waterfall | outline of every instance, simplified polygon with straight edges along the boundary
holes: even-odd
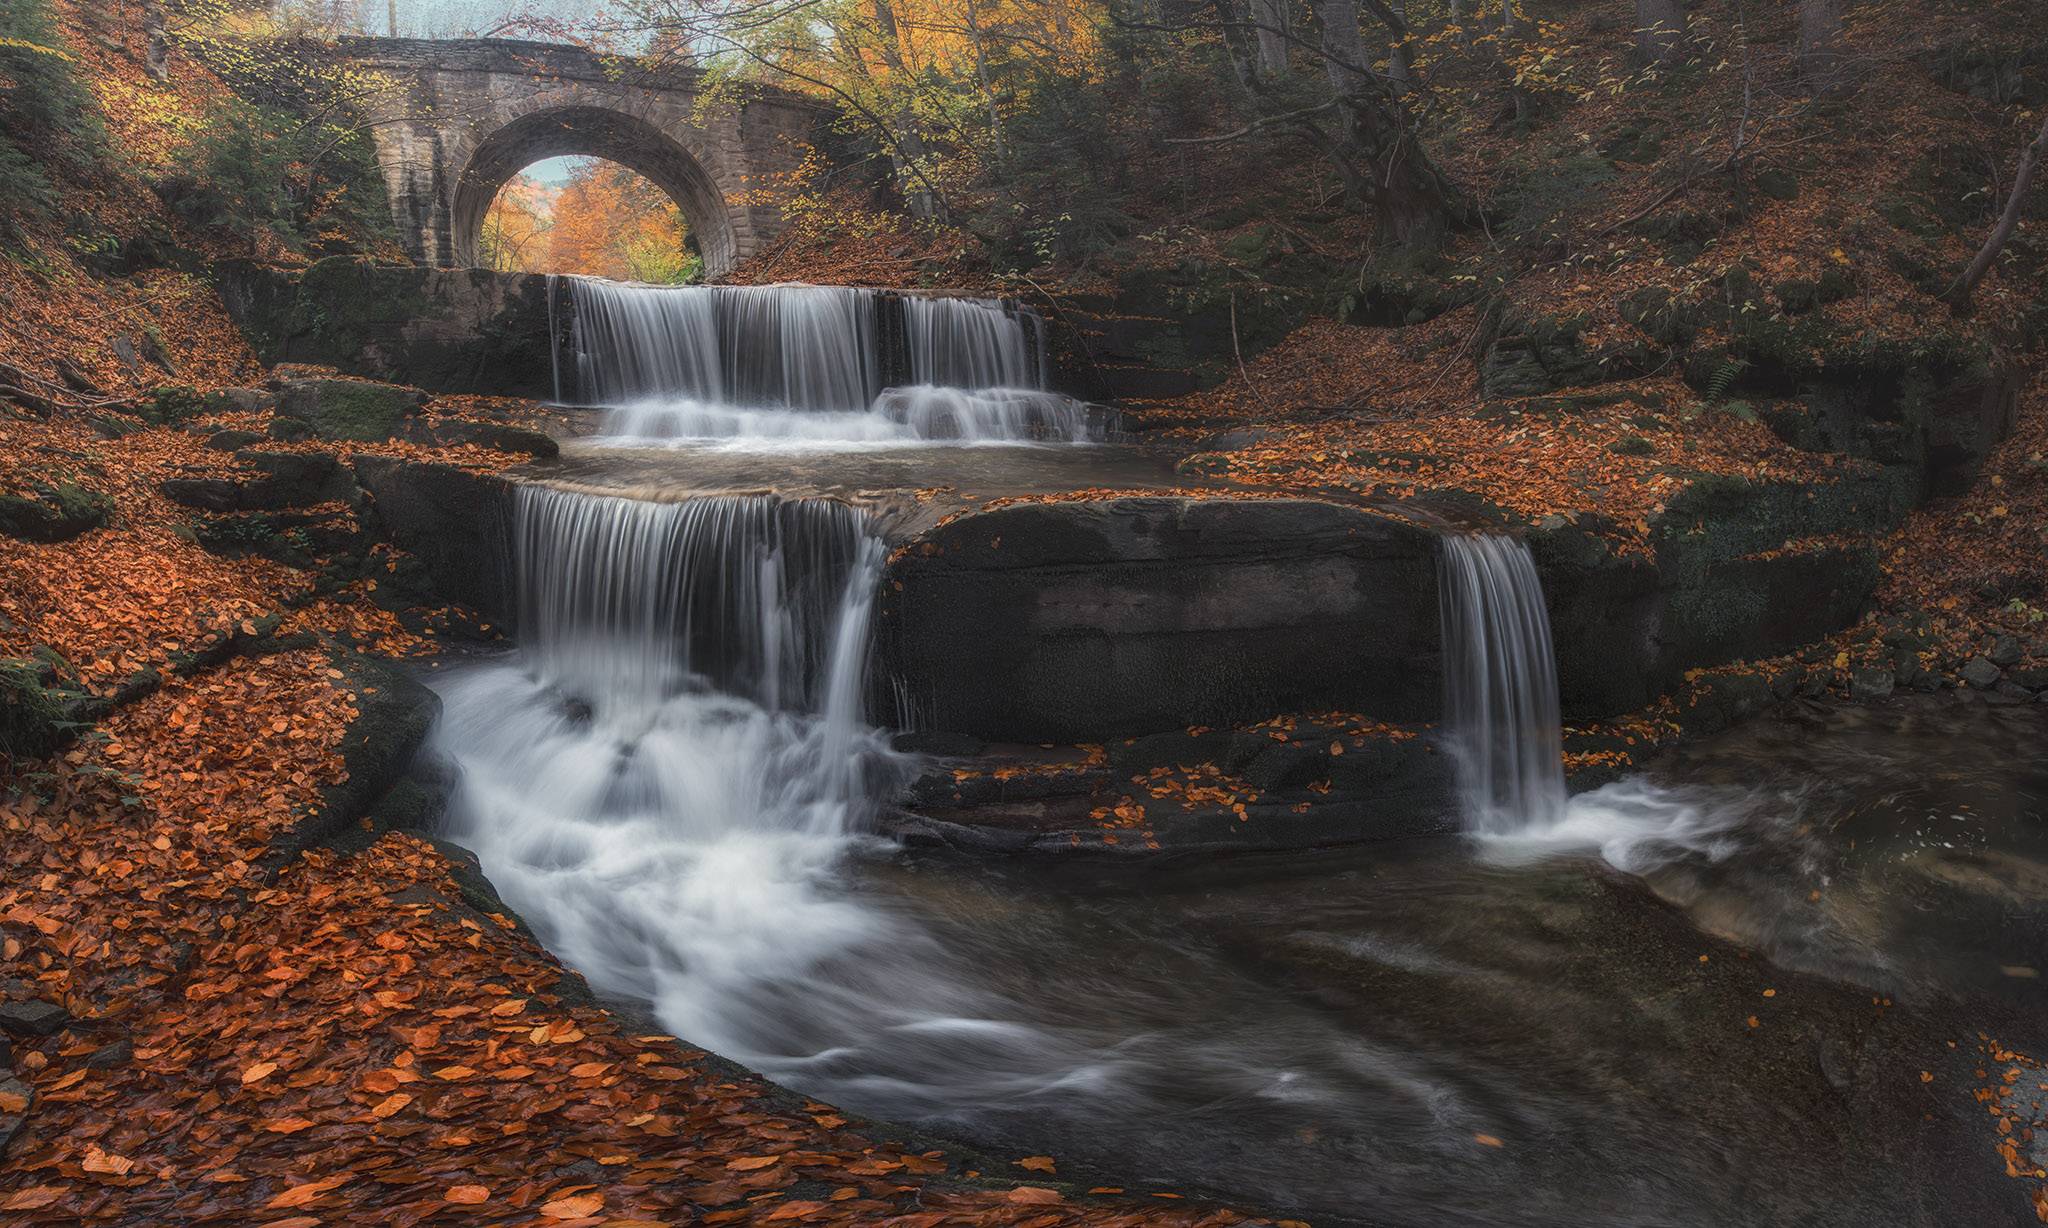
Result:
[[[568,280],[573,303],[572,338],[578,400],[589,405],[618,405],[651,397],[682,397],[706,402],[804,410],[852,410],[866,407],[883,386],[874,292],[854,288],[799,286],[723,287],[650,287],[574,276]]]
[[[537,674],[580,691],[655,703],[682,691],[710,686],[752,698],[767,710],[812,710],[827,689],[830,660],[842,621],[864,625],[880,548],[857,511],[838,502],[750,497],[704,498],[672,504],[587,496],[532,486],[519,488],[515,519],[520,633]]]
[[[1555,824],[1565,811],[1558,690],[1549,621],[1536,568],[1526,543],[1504,535],[1444,536],[1439,582],[1445,685],[1445,723],[1457,762],[1462,805],[1468,825],[1480,833],[1498,835]]]
[[[518,492],[515,543],[521,646],[513,656],[455,672],[439,682],[445,708],[436,743],[460,771],[449,819],[452,835],[477,853],[490,878],[551,947],[605,990],[662,1002],[704,1042],[744,1052],[763,1026],[737,1005],[761,978],[799,980],[806,964],[882,924],[833,892],[834,868],[903,763],[865,718],[871,616],[883,549],[858,512],[835,502],[743,497],[660,504],[525,487]]]
[[[1104,415],[1091,407],[1047,389],[1044,322],[1030,310],[994,300],[914,296],[854,288],[797,286],[733,287],[650,287],[577,277],[563,279],[573,306],[567,357],[556,351],[557,395],[607,409],[599,442],[621,446],[774,440],[803,445],[885,446],[924,443],[1088,442],[1103,437]],[[885,387],[892,375],[909,380],[901,387]]]
[[[962,389],[1033,389],[1045,387],[1043,322],[1035,313],[1009,311],[996,300],[937,297],[910,297],[904,303],[912,372],[916,382]]]

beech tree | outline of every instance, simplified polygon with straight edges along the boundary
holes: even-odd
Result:
[[[2043,161],[2048,159],[2048,118],[2044,118],[2040,132],[2022,153],[2012,189],[2000,217],[1987,241],[1949,292],[1950,302],[1958,313],[1967,312],[1976,288],[1988,272],[2016,229],[2029,191]]]
[[[1802,72],[1816,87],[1827,88],[1836,83],[1841,67],[1842,20],[1840,13],[1840,0],[1799,0],[1799,56]]]
[[[1638,61],[1645,65],[1664,64],[1680,58],[1686,31],[1687,20],[1685,0],[1635,0],[1636,44]]]

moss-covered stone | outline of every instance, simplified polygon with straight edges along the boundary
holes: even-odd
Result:
[[[280,397],[279,414],[306,424],[317,437],[362,442],[388,440],[397,437],[425,403],[426,395],[416,388],[365,381],[329,379],[308,379],[286,382]]]
[[[1760,192],[1774,200],[1789,201],[1796,199],[1799,193],[1799,185],[1797,177],[1783,168],[1769,168],[1759,173],[1755,178],[1755,185]]]
[[[17,657],[0,657],[0,761],[16,761],[43,756],[64,743],[75,728],[67,716],[67,704],[78,694],[64,685],[64,679],[50,661]]]
[[[114,513],[114,502],[105,494],[81,485],[67,474],[50,481],[37,483],[25,494],[0,495],[0,532],[28,541],[50,543],[68,540],[107,523]]]

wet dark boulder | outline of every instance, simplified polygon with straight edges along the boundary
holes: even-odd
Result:
[[[349,723],[339,748],[346,774],[342,782],[325,790],[317,809],[269,847],[260,867],[271,876],[306,848],[332,840],[368,815],[373,806],[405,781],[440,712],[440,696],[407,671],[361,654],[338,651],[331,654],[333,664],[343,675],[343,684],[353,693],[357,715]]]
[[[237,461],[254,472],[245,475],[169,478],[159,485],[165,496],[184,506],[219,513],[278,510],[305,507],[348,498],[354,489],[350,475],[333,456],[322,453],[297,453],[244,450],[236,454]]]
[[[262,442],[267,437],[259,432],[237,429],[224,429],[209,437],[207,447],[213,450],[232,453]]]
[[[68,1011],[58,1003],[37,999],[23,999],[0,1002],[0,1029],[18,1036],[49,1036],[61,1030],[71,1021]]]
[[[0,1074],[0,1157],[4,1157],[10,1145],[23,1128],[35,1100],[34,1088],[11,1075]]]
[[[1433,715],[1439,702],[1435,565],[1432,535],[1411,525],[1356,508],[1305,500],[1208,500],[1174,497],[1016,505],[965,517],[933,530],[900,551],[885,580],[877,637],[882,657],[932,724],[993,741],[1091,741],[1198,725],[1232,725],[1286,711],[1342,709],[1396,721]]]
[[[560,447],[556,440],[542,431],[508,424],[451,420],[444,420],[433,424],[420,433],[425,437],[423,441],[439,444],[471,444],[509,453],[520,454],[539,459],[552,459],[559,455]]]
[[[382,536],[409,553],[418,565],[417,583],[444,600],[462,603],[501,625],[509,625],[514,615],[512,525],[514,482],[496,475],[476,473],[450,466],[394,458],[360,455],[350,458],[359,485],[371,496],[367,519]]]
[[[1781,655],[1854,623],[1869,607],[1880,576],[1875,536],[1899,522],[1913,498],[1894,473],[1878,471],[1821,483],[1760,481],[1699,474],[1646,524],[1648,551],[1622,550],[1617,527],[1596,517],[1547,520],[1527,537],[1541,577],[1552,625],[1563,713],[1569,719],[1601,718],[1635,710],[1678,687],[1689,670]]]

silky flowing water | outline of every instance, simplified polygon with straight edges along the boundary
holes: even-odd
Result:
[[[2043,1038],[2048,886],[2048,724],[2038,710],[1936,703],[1786,713],[1685,752],[1657,771],[1566,801],[1558,774],[1540,595],[1520,546],[1502,539],[1447,539],[1443,574],[1452,729],[1461,734],[1469,834],[1339,851],[1162,863],[989,864],[907,852],[865,833],[915,765],[877,725],[867,632],[884,549],[863,514],[836,500],[730,496],[661,503],[525,488],[517,505],[519,649],[446,678],[438,746],[461,770],[450,828],[546,944],[614,1001],[644,1005],[679,1036],[852,1111],[950,1134],[1002,1158],[1057,1154],[1063,1178],[1151,1193],[1205,1194],[1322,1223],[1542,1225],[1992,1224],[2013,1205],[1981,1111],[1966,1095],[1932,1096],[1919,1076],[1988,1030],[2015,1044]],[[1012,353],[945,368],[953,379],[1011,373]],[[792,417],[847,411],[784,405],[747,411]]]

